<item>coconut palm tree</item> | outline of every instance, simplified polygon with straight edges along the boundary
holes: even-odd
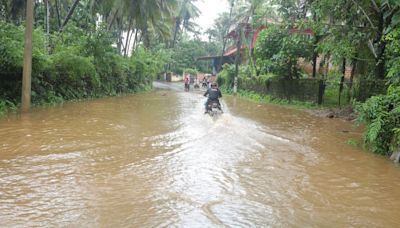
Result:
[[[124,55],[128,55],[129,49],[131,45],[133,35],[134,35],[133,42],[136,45],[140,39],[145,47],[149,47],[152,34],[164,39],[171,36],[169,31],[171,30],[169,25],[173,14],[175,12],[177,5],[177,0],[171,0],[170,1],[158,0],[101,0],[104,4],[108,4],[108,8],[112,8],[105,15],[109,30],[117,29],[118,39],[117,46],[122,47]],[[125,42],[122,44],[122,37],[126,37]],[[125,31],[126,35],[122,36]]]
[[[67,24],[71,18],[74,11],[80,0],[75,0],[68,12],[68,13],[63,22],[59,30],[62,31],[63,29]]]
[[[175,15],[174,22],[174,34],[173,39],[170,47],[174,47],[179,34],[180,33],[182,33],[186,30],[187,31],[194,31],[196,26],[197,25],[190,20],[197,17],[200,15],[200,10],[193,4],[198,0],[179,0],[177,14]]]
[[[32,61],[32,38],[34,18],[33,13],[34,15],[34,0],[27,0],[26,15],[25,38],[24,56],[23,73],[22,87],[21,106],[23,112],[30,110],[31,100],[31,83]]]

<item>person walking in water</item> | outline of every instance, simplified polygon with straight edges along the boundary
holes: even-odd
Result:
[[[189,91],[190,87],[190,79],[188,75],[186,75],[184,79],[184,85],[185,91]]]
[[[205,76],[204,75],[202,82],[202,88],[207,88],[208,87],[207,82],[207,80]]]

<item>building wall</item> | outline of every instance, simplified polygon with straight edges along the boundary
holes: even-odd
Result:
[[[183,77],[179,75],[173,74],[171,77],[171,82],[176,82],[184,80],[183,79]]]

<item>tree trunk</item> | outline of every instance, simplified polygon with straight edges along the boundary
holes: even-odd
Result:
[[[388,7],[383,7],[383,3],[381,3],[381,9],[374,5],[375,16],[378,18],[377,33],[376,37],[374,41],[376,49],[375,51],[376,53],[375,57],[376,65],[375,75],[377,79],[384,79],[385,75],[385,61],[386,63],[385,55],[385,51],[387,42],[385,41],[384,36],[385,31],[391,26],[393,16],[400,10],[400,6],[396,5],[391,9]]]
[[[329,71],[329,67],[330,57],[329,53],[325,55],[324,56],[324,61],[325,65],[324,74],[324,79],[328,79],[327,78]]]
[[[50,5],[49,0],[46,0],[46,50],[47,50],[49,54],[51,50],[50,49],[51,45],[50,44]]]
[[[142,32],[142,36],[144,40],[143,39],[143,44],[145,48],[149,48],[150,46],[150,38],[147,26],[144,28],[143,28]]]
[[[128,31],[126,37],[125,43],[124,56],[128,56],[127,55],[129,47],[128,46],[129,38],[132,26],[133,20],[134,19],[130,18],[129,23]]]
[[[121,43],[123,42],[122,39],[123,30],[121,20],[120,18],[117,18],[117,31],[118,35],[117,40],[117,46],[118,52],[121,56],[123,54],[122,51],[123,50],[122,47],[123,44]]]
[[[314,37],[313,50],[313,57],[312,62],[313,60],[313,65],[312,78],[316,78],[316,70],[317,66],[318,52],[316,51],[318,44],[319,40],[319,36],[315,33]],[[314,23],[317,23],[318,21],[316,13],[314,11],[313,15],[313,19]]]
[[[224,37],[223,38],[223,46],[221,54],[219,64],[218,62],[218,66],[216,70],[218,72],[222,69],[223,55],[225,51],[227,39]],[[229,16],[229,25],[227,26],[230,26],[231,22],[232,13],[234,4],[234,1],[232,1],[231,4]],[[223,36],[224,35],[225,36],[225,33],[229,32],[230,31],[224,32]],[[229,30],[229,27],[228,28]]]
[[[255,47],[255,44],[253,43],[255,35],[253,25],[251,27],[251,31],[252,35],[249,47],[249,57],[250,65],[252,70],[251,74],[253,74],[254,70],[256,70],[255,59],[254,61],[253,54],[253,47]],[[252,7],[251,12],[251,16],[253,19],[255,12],[255,11],[254,7]],[[247,18],[246,23],[247,24],[249,19],[250,18]]]
[[[171,46],[171,48],[174,48],[175,43],[177,38],[178,30],[180,30],[180,20],[181,19],[177,18],[175,24],[175,28],[173,40]]]
[[[218,66],[216,70],[218,73],[222,68],[223,55],[225,51],[226,45],[226,38],[223,38],[223,46],[220,58],[218,64]]]
[[[31,84],[32,62],[32,37],[34,18],[33,13],[34,15],[34,0],[27,0],[26,15],[25,41],[24,54],[23,76],[22,85],[22,96],[21,103],[22,101],[21,107],[23,113],[29,111],[31,103]]]
[[[234,84],[233,91],[235,95],[237,92],[237,83],[239,71],[239,66],[241,50],[240,51],[242,43],[241,40],[242,37],[240,25],[239,25],[237,29],[237,39],[236,48],[235,65],[235,71]]]
[[[135,33],[134,42],[132,48],[132,54],[136,49],[137,41],[138,35],[137,37],[138,33],[138,29],[136,29]]]
[[[318,36],[316,35],[315,34],[313,49],[313,56],[312,60],[313,64],[312,74],[312,78],[316,78],[317,61],[318,57],[318,52],[316,50],[319,40]]]
[[[55,0],[55,5],[57,17],[58,27],[59,30],[61,27],[61,19],[59,5],[59,0]]]
[[[65,26],[66,26],[68,22],[71,18],[74,11],[80,0],[75,0],[75,1],[69,11],[60,29],[61,32]]]
[[[343,86],[345,77],[346,65],[346,58],[343,58],[342,69],[342,76],[340,81],[339,90],[339,96],[338,98],[339,108],[341,104],[341,94],[343,90]]]
[[[383,13],[380,11],[376,11],[379,19],[378,20],[378,24],[377,33],[375,41],[377,46],[376,47],[376,56],[375,60],[376,64],[375,75],[377,79],[382,79],[384,78],[385,68],[385,59],[384,54],[386,46],[386,42],[383,39],[383,31],[385,26],[384,23]]]
[[[109,23],[108,27],[108,31],[110,31],[115,20],[117,14],[119,10],[118,8],[113,15]]]
[[[382,40],[378,43],[377,57],[375,60],[376,62],[376,66],[375,75],[377,79],[384,79],[385,75],[385,55],[384,57],[386,46],[386,42]]]
[[[357,55],[358,57],[357,53],[356,55],[352,60],[351,64],[352,66],[350,78],[349,87],[350,95],[348,99],[349,102],[353,97],[354,93],[353,95],[353,82],[356,68],[357,64]]]
[[[253,49],[254,31],[252,37],[252,38],[250,42],[249,49],[249,60],[252,71],[253,74],[254,70],[256,70],[255,62],[253,56]]]
[[[317,65],[318,53],[315,51],[313,51],[313,61],[312,59],[313,63],[312,76],[312,78],[316,78],[316,71]]]
[[[131,47],[131,43],[132,37],[134,33],[133,30],[135,30],[135,33],[137,33],[137,29],[134,29],[133,29],[129,37],[128,46],[129,47]],[[134,48],[132,45],[131,52],[129,53],[132,53]]]
[[[49,0],[46,0],[46,33],[48,37],[50,34],[50,5]]]

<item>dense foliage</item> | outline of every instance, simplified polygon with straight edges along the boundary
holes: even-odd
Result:
[[[256,43],[255,52],[258,68],[261,74],[273,73],[277,75],[289,78],[296,78],[300,77],[299,72],[300,69],[297,63],[299,58],[310,59],[312,51],[312,45],[311,40],[301,33],[290,34],[286,26],[274,26],[272,25],[260,33]]]
[[[181,46],[181,41],[185,31],[196,31],[192,19],[200,15],[192,0],[152,1],[108,0],[51,0],[47,1],[35,1],[34,18],[33,56],[32,89],[31,93],[33,104],[60,102],[64,100],[77,99],[137,91],[149,88],[154,77],[166,70],[182,71],[182,69],[192,67],[189,63],[195,62],[197,51],[211,49],[205,43],[188,41]],[[23,60],[25,7],[25,1],[0,0],[0,112],[4,112],[6,107],[15,107],[20,103]],[[177,45],[191,49],[178,52],[179,48],[173,48]],[[189,62],[182,64],[173,64],[185,61]],[[168,67],[178,65],[173,69]]]
[[[176,45],[172,55],[171,68],[170,70],[179,74],[180,74],[187,68],[191,68],[199,70],[201,72],[206,72],[210,71],[210,67],[208,62],[204,61],[198,61],[199,57],[211,55],[216,55],[216,51],[215,44],[206,42],[199,39],[192,39],[184,38],[180,43]]]
[[[367,123],[367,128],[364,137],[365,144],[370,147],[372,151],[381,154],[390,155],[391,151],[397,150],[400,145],[400,87],[393,87],[389,90],[387,95],[374,96],[367,100],[365,103],[358,106],[359,116],[359,121]]]
[[[367,128],[364,136],[364,140],[371,150],[377,153],[389,155],[393,151],[399,150],[400,146],[400,61],[400,27],[391,31],[386,37],[390,49],[388,55],[390,57],[388,63],[388,71],[387,78],[390,85],[387,94],[372,97],[363,104],[358,104],[359,121],[367,124]]]
[[[399,145],[399,131],[400,125],[398,117],[400,93],[398,89],[400,82],[400,2],[395,0],[386,0],[382,1],[374,0],[347,1],[343,0],[308,0],[304,1],[296,0],[291,1],[281,0],[260,1],[256,0],[236,0],[232,18],[237,22],[233,29],[237,31],[245,30],[249,27],[253,30],[261,28],[254,51],[254,56],[243,53],[245,58],[236,74],[234,65],[227,66],[220,72],[218,80],[225,87],[231,88],[235,77],[243,81],[250,80],[261,83],[266,83],[274,78],[298,78],[302,76],[324,80],[323,99],[325,104],[351,104],[353,99],[364,99],[378,93],[382,95],[372,97],[364,103],[352,102],[358,104],[359,121],[366,124],[365,143],[375,152],[382,154],[391,154]],[[249,47],[248,38],[244,33],[235,35],[233,44],[243,42]],[[302,71],[299,62],[312,65],[312,74],[307,75]],[[301,33],[306,30],[311,31],[311,36]],[[386,94],[384,88],[389,88]],[[225,18],[221,16],[219,21]],[[253,68],[257,70],[247,70]]]
[[[70,23],[61,37],[54,37],[55,46],[51,54],[47,53],[43,45],[44,33],[38,28],[35,33],[35,42],[33,55],[32,95],[33,103],[39,103],[58,102],[64,100],[85,98],[95,96],[114,95],[118,93],[142,90],[151,85],[153,78],[162,71],[169,54],[161,50],[157,52],[151,52],[139,47],[131,57],[125,58],[118,54],[118,50],[112,46],[112,40],[109,34],[101,26],[89,32]],[[1,36],[0,50],[1,66],[1,84],[2,90],[1,98],[15,104],[19,102],[22,66],[23,32],[22,27],[0,22],[4,36]]]

